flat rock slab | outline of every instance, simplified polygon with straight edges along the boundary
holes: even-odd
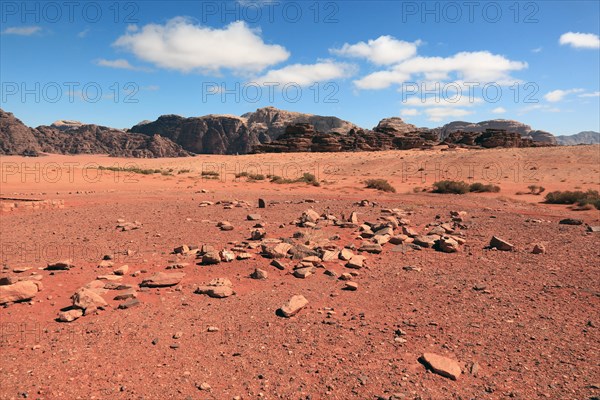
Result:
[[[119,304],[118,308],[121,309],[127,309],[132,307],[137,306],[141,303],[140,302],[137,298],[132,298],[120,304]]]
[[[489,248],[496,248],[497,250],[506,251],[511,251],[514,249],[514,245],[498,237],[494,236],[493,236],[490,242]]]
[[[46,270],[52,270],[50,271],[59,270],[68,270],[74,268],[74,266],[71,260],[61,260],[47,265]]]
[[[36,296],[41,289],[41,282],[35,281],[23,280],[25,281],[19,281],[13,284],[0,286],[0,304],[29,300]]]
[[[291,317],[299,312],[303,308],[308,304],[308,300],[302,295],[293,295],[280,309],[280,311],[283,316],[287,318]]]
[[[186,274],[182,272],[169,273],[159,272],[148,278],[143,281],[139,286],[146,287],[165,287],[177,285],[181,281]]]
[[[461,369],[458,362],[447,357],[442,356],[432,353],[424,353],[419,360],[428,368],[433,372],[444,377],[454,380],[457,380],[461,373]]]

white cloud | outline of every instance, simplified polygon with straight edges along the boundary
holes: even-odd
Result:
[[[1,33],[8,35],[30,36],[40,32],[43,29],[39,26],[25,26],[23,27],[15,27],[7,28]]]
[[[415,116],[420,115],[420,114],[419,110],[415,109],[403,109],[400,111],[400,115],[403,116]]]
[[[430,121],[437,122],[447,119],[453,119],[464,116],[469,115],[474,113],[468,110],[456,108],[439,107],[430,108],[425,110],[425,112],[429,118]]]
[[[449,57],[415,57],[402,62],[394,66],[389,70],[375,72],[353,82],[359,89],[384,89],[394,84],[399,85],[403,83],[423,78],[430,80],[445,80],[450,78],[450,74],[455,74],[458,79],[467,82],[476,82],[489,83],[494,82],[500,85],[513,84],[516,80],[509,75],[511,71],[521,70],[528,67],[528,63],[510,60],[501,55],[493,54],[487,51],[478,52],[461,52]]]
[[[350,44],[346,43],[339,49],[330,49],[331,53],[335,55],[358,58],[364,58],[377,65],[388,65],[400,62],[416,55],[417,51],[417,47],[422,41],[409,42],[398,40],[390,36],[380,36],[379,38],[366,42],[359,42],[355,44]]]
[[[409,98],[403,101],[403,105],[421,107],[433,107],[431,106],[440,107],[467,107],[482,103],[484,101],[479,98],[471,98],[467,95],[458,95],[454,97],[438,97],[438,98],[430,96],[424,97],[417,97],[417,96]]]
[[[142,71],[147,69],[131,65],[128,60],[122,59],[109,60],[105,59],[100,59],[95,61],[95,65],[106,67],[119,69],[134,70]]]
[[[543,49],[543,47],[537,47],[539,48],[535,48],[531,50],[534,53],[540,53]]]
[[[568,32],[560,36],[559,43],[562,45],[569,45],[572,47],[582,49],[600,49],[600,38],[598,35],[591,33]]]
[[[596,97],[600,97],[600,91],[595,91],[597,92],[587,93],[586,93],[578,95],[578,97],[585,98]]]
[[[90,28],[87,28],[82,31],[78,32],[77,36],[79,37],[77,38],[85,38],[88,34],[90,32]]]
[[[532,111],[536,111],[549,112],[556,113],[561,112],[561,109],[549,105],[539,104],[535,104],[528,106],[524,107],[519,110],[519,115],[521,115]]]
[[[197,71],[207,73],[219,73],[221,69],[227,69],[241,73],[257,73],[272,65],[287,60],[290,54],[283,46],[266,44],[261,37],[259,30],[250,28],[244,21],[233,22],[221,29],[217,29],[194,24],[188,19],[181,17],[177,17],[167,21],[165,25],[149,24],[136,31],[129,28],[127,33],[120,37],[114,42],[114,46],[130,51],[140,59],[154,64],[158,67],[186,72]]]
[[[544,96],[545,99],[550,102],[558,102],[564,99],[568,94],[583,92],[583,89],[576,89],[562,90],[558,89],[560,90],[555,90],[547,93]]]
[[[494,108],[491,112],[495,114],[502,114],[506,113],[507,110],[505,108],[501,107],[496,107],[498,108]]]
[[[260,84],[275,82],[284,85],[287,83],[295,83],[301,86],[307,86],[317,82],[321,82],[349,77],[356,72],[356,67],[350,64],[333,62],[328,60],[313,64],[295,64],[286,66],[280,69],[268,71],[266,74],[252,81]]]

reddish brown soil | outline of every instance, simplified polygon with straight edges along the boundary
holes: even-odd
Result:
[[[579,211],[540,203],[544,196],[514,195],[532,183],[512,178],[500,179],[500,194],[441,195],[411,192],[414,186],[430,186],[433,180],[401,182],[402,163],[432,162],[464,163],[510,165],[515,160],[532,162],[545,190],[599,188],[600,146],[574,148],[493,150],[477,152],[405,152],[197,157],[190,160],[133,160],[143,168],[190,168],[194,171],[173,176],[132,174],[137,182],[125,182],[107,170],[97,182],[84,181],[80,167],[56,181],[3,173],[1,195],[65,200],[64,209],[20,210],[0,214],[3,262],[9,267],[2,275],[42,274],[44,289],[31,301],[0,308],[0,399],[231,399],[238,395],[243,399],[371,399],[395,397],[401,399],[591,399],[600,396],[600,233],[586,233],[586,226],[558,225],[559,220],[570,216],[591,225],[600,225],[598,210]],[[260,213],[270,238],[288,238],[301,229],[289,224],[309,208],[339,216],[357,210],[360,222],[377,220],[383,207],[409,210],[411,225],[421,231],[439,215],[445,222],[453,209],[466,211],[466,243],[458,253],[448,254],[428,249],[401,254],[388,243],[380,255],[367,255],[367,267],[359,271],[357,291],[343,291],[343,282],[325,275],[322,270],[304,280],[270,266],[263,257],[211,266],[197,266],[193,257],[174,256],[170,251],[182,244],[212,244],[218,248],[230,247],[227,242],[246,240],[254,223],[245,219],[248,213]],[[188,261],[183,282],[176,287],[139,292],[140,306],[118,310],[113,291],[104,296],[112,307],[67,324],[54,321],[59,310],[71,304],[70,296],[79,288],[110,269],[96,267],[104,254],[115,254],[115,267],[127,263],[131,271],[146,270],[139,277],[125,276],[123,282],[135,284],[174,261]],[[203,162],[220,163],[328,163],[337,169],[322,187],[234,181],[232,175],[223,181],[199,180]],[[35,158],[3,157],[2,164],[33,167],[70,162],[122,165],[129,160],[92,156]],[[428,372],[417,360],[426,351],[457,359],[464,371],[456,382]],[[236,295],[217,300],[193,293],[195,286],[218,276],[231,278]],[[360,242],[352,229],[327,226],[312,233],[315,242],[340,233],[339,246]],[[294,294],[303,294],[310,304],[290,319],[278,317],[275,311]],[[399,191],[394,195],[364,189],[360,182],[369,177],[387,178]],[[200,200],[247,200],[251,208],[199,207]],[[504,252],[485,249],[494,234],[516,245],[516,252]],[[52,273],[41,269],[49,262],[72,257],[76,269]],[[122,232],[115,228],[119,218],[143,223],[141,229]],[[261,282],[248,277],[257,267],[268,270],[269,278]],[[221,220],[230,221],[236,229],[224,233],[215,226]],[[364,198],[380,203],[375,207],[357,207],[353,203]],[[545,244],[547,254],[531,254],[534,242]],[[262,209],[255,208],[259,197],[278,203]],[[348,272],[340,261],[325,264],[337,272]],[[34,267],[28,272],[14,274],[13,267]],[[469,373],[472,362],[480,365],[478,374]],[[408,265],[422,268],[421,272],[403,270]],[[199,390],[200,383],[209,383],[211,390]],[[400,329],[405,343],[394,341]],[[209,326],[219,327],[219,332],[207,332]],[[122,254],[128,248],[136,253],[129,256]],[[328,317],[327,306],[336,312]],[[310,198],[319,203],[301,202]]]

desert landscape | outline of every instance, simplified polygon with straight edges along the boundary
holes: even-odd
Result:
[[[600,400],[600,1],[314,1],[232,0],[48,2],[0,1],[0,400]]]
[[[599,338],[598,209],[575,211],[565,205],[544,204],[542,195],[522,194],[532,182],[551,190],[599,189],[599,146],[573,147],[386,151],[380,152],[264,154],[234,156],[208,155],[181,158],[135,159],[90,155],[30,157],[2,156],[2,213],[3,279],[12,284],[34,282],[34,296],[2,308],[2,393],[4,398],[203,398],[432,398],[537,398],[590,399],[599,394],[598,370]],[[441,194],[421,191],[443,177],[483,181],[485,171],[499,170],[499,193]],[[320,185],[252,180],[242,172],[301,176],[305,172],[314,174]],[[386,177],[397,193],[366,189],[364,180]],[[172,171],[164,174],[132,172],[131,168]],[[583,221],[580,225],[560,224],[566,217]],[[508,247],[489,248],[493,236]],[[437,373],[421,357],[432,357]]]

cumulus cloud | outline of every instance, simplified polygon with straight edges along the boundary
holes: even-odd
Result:
[[[340,49],[330,49],[331,54],[348,57],[363,58],[377,65],[388,65],[400,62],[416,55],[418,46],[422,41],[409,42],[398,40],[391,36],[386,35],[367,42],[359,42],[355,44],[351,44],[345,43]]]
[[[495,114],[502,114],[506,113],[507,110],[505,108],[501,107],[496,107],[498,108],[494,108],[491,112]]]
[[[218,73],[224,68],[239,73],[257,73],[272,65],[287,60],[290,54],[283,46],[265,43],[261,37],[259,29],[252,29],[243,21],[233,22],[221,29],[212,28],[194,24],[190,20],[183,17],[177,17],[167,21],[165,25],[155,24],[149,24],[139,28],[128,27],[127,32],[114,42],[114,46],[129,51],[141,60],[149,62],[161,68],[172,69],[187,73],[189,72]]]
[[[589,93],[585,93],[578,95],[578,97],[585,98],[596,97],[600,97],[600,91],[596,91],[596,92]]]
[[[308,86],[317,82],[346,78],[356,73],[356,68],[354,65],[327,60],[313,64],[297,64],[289,65],[280,69],[270,70],[264,75],[252,81],[260,84],[269,83],[277,83],[284,85],[287,83],[294,83],[303,86]]]
[[[420,113],[418,109],[416,109],[412,108],[414,109],[403,109],[400,111],[400,115],[403,116],[415,116],[420,115]]]
[[[21,27],[13,27],[7,28],[1,33],[8,35],[30,36],[35,34],[41,32],[42,28],[39,26],[25,26]]]
[[[408,106],[427,107],[467,107],[482,103],[484,101],[479,98],[469,98],[469,95],[460,95],[445,97],[435,97],[431,96],[425,97],[412,97],[405,100],[403,104]]]
[[[95,61],[95,65],[106,67],[118,69],[135,70],[146,70],[143,68],[134,66],[130,64],[128,60],[122,59],[109,60],[105,59],[100,59]]]
[[[438,107],[434,107],[425,110],[425,114],[427,115],[429,120],[434,122],[438,122],[442,121],[446,119],[454,119],[463,117],[474,113],[468,110],[458,108]]]
[[[493,54],[487,51],[461,52],[449,57],[414,57],[395,65],[391,69],[370,74],[354,82],[359,89],[384,89],[394,84],[399,85],[406,82],[420,79],[435,80],[445,80],[450,79],[452,74],[456,75],[457,79],[467,82],[482,82],[486,83],[493,82],[502,85],[515,83],[515,79],[510,76],[510,72],[521,70],[528,67],[527,62],[513,61],[501,55]]]
[[[544,96],[545,99],[550,102],[558,102],[562,100],[568,95],[574,93],[579,93],[585,91],[582,89],[576,89],[562,90],[558,89],[547,93]]]
[[[600,38],[597,34],[590,33],[568,32],[560,36],[559,43],[562,45],[568,45],[575,48],[582,49],[600,49]]]

